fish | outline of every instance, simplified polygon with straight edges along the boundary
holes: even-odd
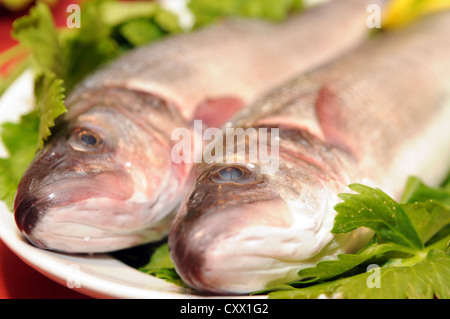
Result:
[[[340,202],[337,194],[351,192],[347,185],[358,183],[379,188],[399,201],[408,176],[415,175],[430,185],[439,185],[450,168],[450,42],[450,10],[419,21],[407,27],[375,35],[356,48],[330,62],[295,77],[257,99],[254,103],[238,112],[223,129],[243,129],[235,134],[240,137],[237,142],[229,142],[227,133],[214,147],[217,152],[222,148],[222,161],[198,163],[192,170],[187,194],[173,222],[168,239],[170,256],[181,279],[198,292],[215,295],[241,295],[298,279],[298,271],[316,265],[319,261],[336,259],[340,253],[354,253],[366,245],[373,236],[373,231],[362,228],[343,234],[331,234],[336,212],[333,207]],[[260,151],[278,153],[278,166],[263,173],[263,169],[270,166],[264,157],[249,157]],[[250,143],[264,141],[252,150]],[[230,143],[233,147],[230,152],[224,151]]]
[[[65,102],[68,112],[58,119],[51,136],[34,158],[21,180],[16,194],[14,208],[17,227],[29,242],[40,248],[69,253],[95,253],[110,252],[160,240],[168,235],[171,223],[185,192],[184,187],[192,165],[188,160],[176,164],[170,156],[174,143],[172,132],[178,128],[192,128],[193,119],[202,119],[208,127],[220,126],[259,94],[296,73],[321,64],[355,46],[367,37],[366,10],[367,2],[358,0],[346,0],[321,5],[292,16],[282,23],[272,23],[267,21],[232,18],[190,33],[176,35],[145,47],[134,50],[89,76],[70,93]]]

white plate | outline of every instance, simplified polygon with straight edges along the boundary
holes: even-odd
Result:
[[[26,263],[53,280],[74,289],[89,296],[99,298],[203,298],[204,296],[194,294],[188,290],[165,281],[143,273],[106,254],[90,255],[71,255],[51,252],[39,249],[29,244],[22,236],[16,226],[13,215],[2,201],[0,203],[0,237],[5,244]],[[28,112],[32,103],[32,76],[31,72],[25,72],[4,94],[0,100],[0,122],[11,121],[17,121],[21,114]],[[0,151],[4,153],[4,149]]]
[[[42,250],[30,245],[21,235],[17,229],[12,214],[2,202],[0,208],[0,232],[2,241],[25,262],[51,279],[77,291],[95,298],[176,298],[197,297],[184,289],[139,271],[126,265],[106,254],[102,254],[89,256],[85,255],[68,255]]]

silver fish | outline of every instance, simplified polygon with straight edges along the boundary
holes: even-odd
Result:
[[[240,141],[248,146],[243,154],[224,152],[223,164],[204,163],[194,169],[193,183],[174,221],[169,237],[170,252],[177,271],[185,282],[199,291],[215,294],[241,294],[264,289],[267,285],[283,283],[297,279],[299,269],[313,266],[320,260],[335,259],[338,253],[352,253],[361,248],[373,234],[363,231],[335,235],[331,233],[336,213],[333,208],[339,202],[338,193],[347,192],[349,183],[359,183],[379,187],[398,200],[408,175],[414,174],[431,185],[437,185],[449,170],[450,158],[450,10],[423,20],[407,28],[378,35],[353,51],[317,69],[297,77],[243,110],[230,122],[229,128],[269,128],[268,133],[278,138],[267,137],[268,143],[278,143],[279,169],[271,173],[261,174],[261,169],[268,165],[259,159],[249,161],[251,133],[240,133],[247,138]]]
[[[184,185],[191,167],[190,163],[175,164],[171,159],[172,140],[171,135],[175,128],[190,127],[194,118],[204,118],[208,125],[222,125],[234,112],[267,89],[297,73],[325,62],[360,43],[366,36],[367,1],[345,0],[318,6],[290,18],[284,23],[276,24],[267,22],[232,19],[192,33],[176,36],[134,51],[94,74],[78,86],[65,101],[68,111],[60,120],[50,140],[36,156],[21,180],[15,200],[15,217],[18,228],[35,245],[42,248],[66,252],[84,253],[113,251],[160,239],[167,235],[175,212],[184,194]],[[218,105],[223,108],[212,116],[210,110]]]

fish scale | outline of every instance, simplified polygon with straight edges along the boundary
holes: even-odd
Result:
[[[139,89],[148,92],[156,92],[177,106],[185,118],[190,119],[198,106],[206,97],[237,96],[246,104],[252,101],[269,87],[273,87],[297,73],[321,64],[358,43],[367,36],[368,30],[366,20],[368,16],[366,9],[369,4],[383,4],[387,1],[377,0],[339,0],[305,10],[301,15],[301,19],[294,14],[281,23],[233,18],[189,34],[178,36],[136,50],[125,58],[114,62],[112,66],[90,77],[79,89],[84,90],[106,85],[116,85]]]
[[[297,272],[303,268],[315,266],[318,261],[338,258],[339,253],[353,253],[365,245],[373,234],[360,229],[344,234],[331,234],[336,213],[333,207],[340,201],[337,194],[347,192],[349,183],[360,183],[381,188],[398,200],[408,177],[413,174],[431,185],[437,185],[446,175],[450,167],[450,63],[450,10],[428,17],[406,28],[379,34],[354,50],[316,69],[297,76],[241,111],[228,123],[226,127],[265,127],[278,129],[279,170],[268,174],[261,174],[261,169],[265,164],[259,161],[234,163],[227,162],[234,154],[224,156],[223,165],[202,163],[195,168],[190,193],[208,192],[210,199],[208,203],[194,202],[187,196],[175,218],[169,237],[170,254],[178,273],[185,282],[200,291],[215,294],[241,294],[263,289],[269,285],[282,284],[298,278]],[[238,170],[240,178],[229,179],[221,170]],[[258,197],[252,201],[245,195],[252,194],[258,189]],[[221,191],[216,191],[217,181],[222,186]],[[215,202],[220,202],[221,206],[211,206]],[[189,223],[184,219],[189,213]]]
[[[368,33],[366,6],[374,0],[340,0],[312,8],[291,16],[282,23],[245,19],[229,19],[191,33],[175,35],[130,52],[91,75],[71,92],[64,103],[69,111],[59,118],[50,138],[31,163],[20,182],[15,200],[15,220],[20,231],[33,244],[41,248],[72,253],[109,252],[159,240],[167,236],[172,220],[185,193],[185,185],[192,163],[173,161],[171,151],[174,146],[172,135],[175,129],[184,128],[193,135],[193,120],[199,116],[209,127],[213,122],[221,126],[238,109],[266,90],[297,73],[312,68],[345,52],[365,39]]]
[[[412,142],[432,124],[439,122],[433,130],[439,132],[442,145],[450,145],[450,135],[449,126],[437,119],[447,119],[450,94],[450,79],[446,76],[450,70],[450,61],[446,48],[450,48],[450,39],[447,35],[450,24],[450,15],[444,12],[440,18],[430,18],[403,31],[400,36],[397,31],[385,35],[378,41],[370,42],[357,50],[306,75],[302,75],[236,115],[229,125],[234,127],[283,122],[292,124],[312,132],[328,143],[348,150],[359,160],[359,164],[365,172],[375,171],[379,175],[380,168],[407,150],[397,147],[399,143],[406,145]],[[392,181],[387,181],[386,189],[398,196],[406,175],[421,172],[426,169],[422,167],[423,163],[419,163],[411,172],[403,172],[398,186],[392,187]],[[437,184],[443,172],[439,172],[431,177],[426,173],[421,174],[422,178],[431,184]],[[442,155],[444,163],[448,158],[448,151],[440,145],[436,146]],[[429,136],[430,142],[437,136]],[[364,139],[365,143],[360,143],[360,138]],[[262,114],[259,109],[265,110]]]

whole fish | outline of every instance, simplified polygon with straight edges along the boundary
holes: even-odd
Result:
[[[347,0],[333,2],[313,8],[290,18],[284,23],[276,24],[267,22],[232,19],[192,33],[175,36],[132,52],[94,74],[78,86],[66,99],[68,112],[62,117],[44,148],[37,154],[22,178],[15,199],[15,217],[18,228],[35,245],[42,248],[66,252],[84,253],[113,251],[160,239],[167,235],[173,217],[184,193],[184,186],[191,164],[183,162],[176,164],[171,159],[172,133],[175,128],[190,127],[194,118],[204,119],[208,126],[221,126],[232,114],[260,93],[293,75],[324,62],[356,45],[366,37],[367,4],[374,1]]]
[[[240,294],[260,290],[271,284],[285,283],[298,278],[297,272],[302,268],[315,266],[318,261],[335,258],[340,253],[353,253],[367,243],[373,233],[361,231],[335,235],[331,233],[336,213],[333,208],[339,202],[338,193],[347,192],[349,183],[359,183],[379,187],[398,200],[408,176],[414,174],[434,186],[448,173],[450,157],[450,10],[419,22],[404,29],[379,35],[347,54],[329,63],[289,81],[236,115],[226,128],[241,128],[247,130],[236,135],[241,137],[233,152],[223,152],[223,163],[203,163],[194,169],[193,183],[174,221],[169,237],[170,254],[178,273],[185,282],[199,291],[216,294]],[[269,146],[263,152],[278,152],[278,169],[260,173],[269,164],[258,156],[253,162],[248,159],[252,154],[249,141],[266,140]],[[258,129],[257,133],[247,132],[248,128]],[[262,138],[261,132],[266,132],[267,136]],[[246,150],[238,154],[237,149]],[[265,144],[259,146],[258,152]]]

